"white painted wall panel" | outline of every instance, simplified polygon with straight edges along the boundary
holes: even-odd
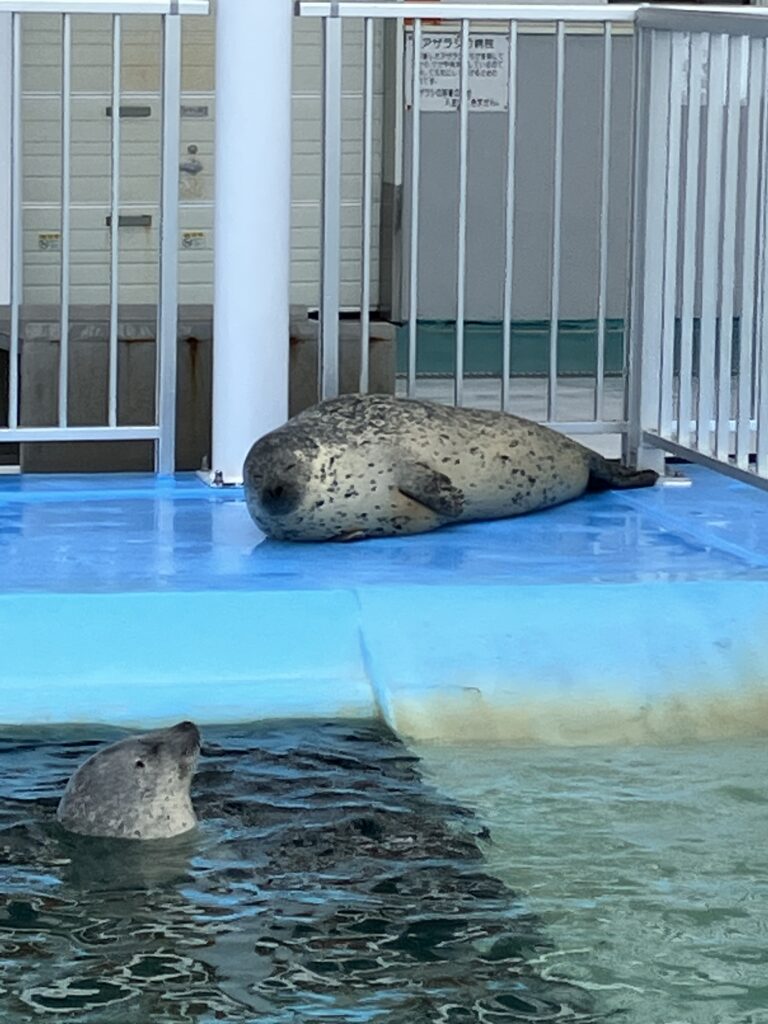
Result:
[[[111,19],[107,17],[73,18],[72,193],[72,303],[106,302],[108,295],[109,230],[104,222],[108,212],[111,123],[105,109],[111,102]],[[61,24],[58,16],[27,16],[24,25],[24,102],[25,302],[56,303],[58,296],[58,255],[54,236],[59,227]],[[121,227],[120,301],[151,302],[156,298],[157,279],[155,253],[159,187],[160,111],[159,87],[161,36],[159,19],[123,18],[122,72],[124,105],[151,107],[149,118],[122,118],[121,180],[122,213],[148,213],[153,219],[151,228]],[[210,18],[187,18],[183,24],[182,144],[180,154],[180,281],[182,302],[212,302],[214,131],[214,20]],[[320,22],[296,20],[294,37],[292,302],[315,307],[319,298],[322,41]],[[342,305],[353,309],[359,302],[360,285],[362,110],[362,25],[345,26],[345,68],[343,86]],[[378,290],[378,237],[382,106],[379,44],[376,75],[372,295],[375,304]]]

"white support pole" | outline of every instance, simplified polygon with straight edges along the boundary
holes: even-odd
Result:
[[[285,422],[288,409],[290,198],[291,150],[291,38],[293,10],[291,0],[263,0],[259,3],[246,3],[241,0],[218,0],[216,15],[216,143],[213,399],[213,444],[210,480],[225,484],[242,482],[243,459],[254,440]]]

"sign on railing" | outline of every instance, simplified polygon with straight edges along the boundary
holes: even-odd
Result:
[[[508,34],[504,32],[485,31],[469,33],[468,82],[470,93],[470,109],[481,111],[506,111],[508,104],[508,86],[510,55]],[[459,33],[430,31],[422,36],[422,47],[420,61],[420,73],[421,111],[428,112],[456,110],[459,106],[461,65],[460,38]],[[405,100],[408,110],[413,106],[413,37],[409,33],[406,37]]]

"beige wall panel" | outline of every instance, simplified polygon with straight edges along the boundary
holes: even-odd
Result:
[[[211,205],[183,204],[180,211],[180,231],[179,276],[180,300],[182,304],[213,303],[213,285],[211,271],[213,256],[213,209]]]
[[[109,262],[110,230],[105,224],[106,209],[74,207],[71,213],[71,304],[100,304],[109,302]],[[30,208],[24,212],[24,237],[26,254],[24,299],[28,304],[56,304],[59,300],[60,260],[60,215],[56,208]],[[149,206],[135,212],[150,215],[153,221],[149,227],[120,227],[120,258],[119,273],[121,302],[155,302],[157,288],[157,209]]]
[[[112,71],[112,18],[85,16],[72,19],[72,302],[102,302],[108,299],[109,230],[105,222],[110,203],[111,121],[105,110],[111,103]],[[54,237],[60,223],[60,148],[62,19],[56,15],[27,16],[24,23],[24,102],[25,296],[27,302],[57,302],[59,255]],[[150,107],[150,117],[121,118],[121,213],[152,215],[150,228],[121,228],[120,299],[124,302],[154,302],[156,295],[156,261],[161,113],[159,96],[162,34],[158,18],[122,17],[122,106]],[[182,108],[179,187],[182,206],[180,221],[180,297],[182,302],[212,302],[214,165],[214,18],[188,18],[183,21]],[[321,176],[322,72],[322,25],[318,20],[294,20],[292,302],[313,306],[318,304]],[[361,223],[362,79],[363,75],[362,26],[348,24],[344,30],[342,202],[342,304],[353,307],[358,303]],[[374,114],[374,237],[377,241],[381,116],[380,76],[377,69],[377,96]],[[374,250],[372,288],[375,303],[379,263]]]

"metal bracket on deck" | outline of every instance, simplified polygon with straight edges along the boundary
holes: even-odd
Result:
[[[666,487],[686,487],[692,485],[692,480],[680,471],[666,466],[665,474],[658,479],[658,485]]]
[[[196,475],[202,482],[211,487],[224,489],[229,488],[235,488],[241,486],[241,481],[231,480],[225,480],[221,470],[213,471],[204,466],[200,470],[196,471]]]

